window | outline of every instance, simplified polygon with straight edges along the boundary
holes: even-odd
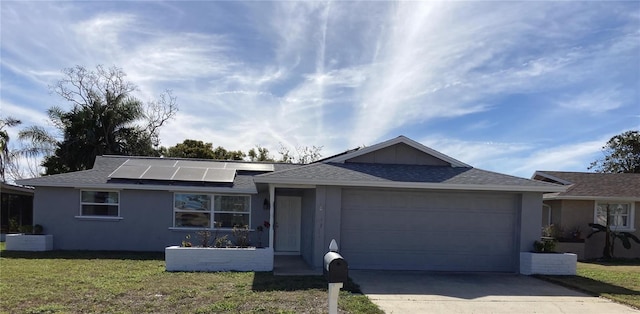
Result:
[[[112,217],[119,217],[119,192],[111,191],[89,191],[83,190],[81,193],[81,205],[80,216]]]
[[[596,205],[594,222],[604,226],[606,225],[606,217],[607,207],[609,208],[610,214],[610,223],[612,230],[631,230],[634,228],[633,223],[634,208],[633,203],[615,202],[597,202]]]
[[[176,193],[174,196],[174,227],[201,228],[232,228],[236,226],[250,225],[250,196],[217,195],[201,194],[190,194]]]

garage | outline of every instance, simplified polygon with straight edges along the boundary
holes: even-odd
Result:
[[[514,193],[484,192],[429,191],[386,189],[345,188],[342,192],[341,229],[341,253],[349,263],[351,269],[384,269],[409,270],[516,272],[517,258],[517,222],[518,195]]]

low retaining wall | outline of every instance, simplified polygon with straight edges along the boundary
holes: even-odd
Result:
[[[545,275],[576,275],[577,255],[572,253],[544,253],[522,252],[520,254],[520,273],[526,275],[540,274]]]
[[[53,235],[37,235],[15,234],[7,234],[5,239],[6,245],[6,250],[11,251],[48,251],[53,250]]]
[[[166,271],[273,271],[273,248],[212,248],[171,246],[165,249]]]

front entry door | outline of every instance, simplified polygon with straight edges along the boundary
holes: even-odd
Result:
[[[275,233],[275,250],[279,252],[296,253],[300,253],[301,217],[301,197],[279,196],[276,198],[275,215],[275,222],[276,226]]]

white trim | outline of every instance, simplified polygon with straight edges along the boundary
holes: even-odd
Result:
[[[215,214],[240,214],[249,216],[249,225],[251,224],[252,208],[252,196],[247,194],[210,193],[195,192],[193,193],[181,192],[174,192],[172,206],[173,211],[172,217],[173,219],[171,228],[178,230],[231,230],[234,228],[215,228]],[[176,194],[182,194],[205,195],[210,197],[208,210],[191,210],[179,209],[175,207],[176,198]],[[175,212],[200,213],[209,214],[209,227],[175,227]],[[248,210],[243,212],[233,211],[215,211],[215,199],[217,196],[240,197],[248,198]]]
[[[88,217],[94,220],[96,217],[105,219],[116,219],[114,220],[122,219],[121,215],[121,211],[120,205],[121,201],[120,190],[114,190],[108,189],[104,190],[92,189],[79,189],[80,197],[79,201],[80,203],[78,216],[75,216],[76,218],[81,217]],[[118,201],[117,203],[110,203],[88,202],[83,202],[82,197],[83,192],[100,192],[113,193],[117,193],[117,197]],[[83,205],[112,206],[117,206],[117,216],[103,215],[83,215]]]
[[[400,136],[393,139],[367,147],[325,160],[323,163],[334,162],[343,163],[347,160],[378,150],[392,146],[401,143],[405,144],[425,153],[434,157],[450,163],[452,167],[471,167],[471,166],[451,157],[434,150],[420,143],[403,136]]]
[[[81,220],[103,221],[119,221],[125,218],[124,217],[118,216],[74,216],[74,218]]]
[[[563,192],[567,188],[563,186],[525,186],[503,185],[489,185],[467,184],[450,184],[436,183],[414,182],[391,182],[387,181],[383,182],[359,181],[320,180],[314,180],[315,185],[340,186],[372,187],[395,188],[430,189],[456,190],[500,191],[527,192]],[[274,184],[278,186],[282,184],[296,185],[297,184],[307,185],[310,181],[303,179],[273,178],[264,177],[254,177],[255,183],[263,183]]]

